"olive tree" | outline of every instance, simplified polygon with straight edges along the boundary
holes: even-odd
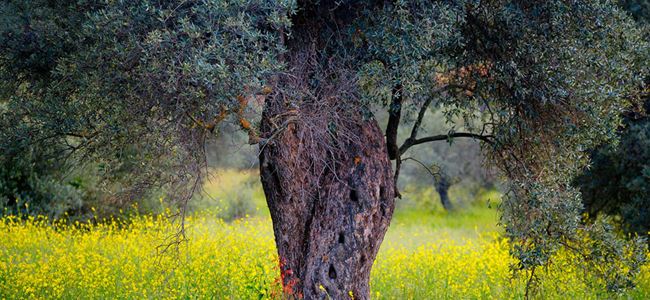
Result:
[[[643,107],[632,107],[622,115],[623,121],[618,131],[619,143],[615,144],[604,144],[599,146],[590,153],[592,162],[575,181],[576,185],[580,188],[584,205],[584,210],[592,219],[604,214],[615,216],[621,228],[627,232],[647,236],[650,228],[650,212],[647,205],[650,198],[650,168],[647,163],[650,158],[650,119],[647,114],[650,110],[650,93],[647,85],[650,80],[650,75],[646,71],[645,86],[640,86],[639,90],[643,103]],[[622,6],[631,14],[643,29],[646,40],[650,39],[650,2],[642,0],[638,1],[621,1]]]
[[[582,252],[585,262],[614,267],[626,264],[626,274],[602,273],[612,290],[627,287],[638,268],[637,260],[628,258],[633,245],[624,245],[606,227],[580,223],[581,200],[570,179],[589,161],[585,150],[614,137],[622,111],[635,102],[648,46],[633,21],[610,1],[527,0],[371,1],[170,0],[142,1],[101,0],[53,1],[4,1],[0,7],[3,144],[36,145],[47,155],[92,160],[104,165],[105,177],[130,183],[127,195],[156,186],[165,187],[182,205],[196,189],[205,171],[204,141],[225,122],[234,123],[248,134],[250,143],[259,145],[261,179],[271,214],[285,292],[299,298],[369,298],[369,273],[393,213],[402,156],[408,149],[429,143],[469,137],[481,142],[484,153],[509,181],[509,190],[502,204],[502,219],[518,262],[514,269],[527,270],[533,280],[536,268],[546,264],[557,250],[565,246]],[[436,102],[449,122],[462,119],[468,130],[423,136],[418,129],[428,120],[427,109]],[[399,142],[397,132],[407,114],[414,120],[408,138]],[[383,131],[372,115],[379,109],[387,109],[390,118]],[[126,161],[134,163],[128,174],[117,172]],[[593,236],[586,244],[583,234]]]

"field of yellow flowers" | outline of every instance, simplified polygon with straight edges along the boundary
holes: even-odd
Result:
[[[187,243],[173,244],[178,228],[173,219],[133,213],[130,217],[118,219],[93,219],[88,222],[53,221],[43,218],[0,217],[0,299],[282,299],[278,263],[269,214],[255,173],[221,169],[218,177],[206,183],[204,195],[190,202],[195,213],[186,219]],[[400,202],[373,269],[371,281],[372,297],[376,299],[521,299],[525,292],[525,276],[512,277],[507,241],[500,236],[496,211],[488,202],[499,194],[490,190],[474,201],[480,203],[450,214],[441,209],[433,190],[410,190],[407,186],[405,196]],[[650,269],[646,267],[638,279],[637,288],[620,295],[608,294],[597,279],[582,280],[586,275],[570,263],[573,258],[569,252],[557,256],[549,269],[538,272],[542,283],[537,289],[537,297],[543,299],[646,299],[650,297]],[[451,190],[452,199],[469,198],[461,190]]]
[[[31,218],[26,221],[13,217],[6,217],[0,221],[0,299],[158,299],[201,298],[224,299],[280,299],[279,273],[270,220],[266,216],[249,217],[226,223],[208,211],[191,216],[187,220],[187,242],[177,247],[165,247],[176,228],[170,219],[150,216],[134,216],[127,221],[106,220],[102,222],[69,224],[62,221],[52,222],[44,218]],[[413,217],[398,214],[390,229],[373,269],[371,282],[372,296],[377,299],[515,299],[523,297],[525,278],[511,276],[507,242],[497,233],[476,228],[464,238],[458,240],[455,230],[471,231],[467,228],[454,228],[453,220],[460,216],[442,217],[430,222],[450,226],[435,228],[413,221]],[[555,259],[555,263],[541,274],[543,282],[538,289],[538,297],[546,299],[647,298],[650,294],[650,270],[644,269],[638,281],[636,289],[620,295],[607,294],[597,281],[583,281],[581,271],[564,266],[573,258],[568,254],[562,254]]]

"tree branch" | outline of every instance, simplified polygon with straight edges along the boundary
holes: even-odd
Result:
[[[411,133],[409,139],[415,140],[417,137],[418,131],[422,123],[424,117],[434,97],[428,97],[424,104],[420,108],[417,119],[412,128]],[[464,88],[463,86],[452,84],[446,85],[439,87],[433,91],[432,90],[432,95],[434,95],[445,91],[449,89],[456,88]]]
[[[410,147],[421,144],[429,142],[440,141],[447,140],[451,138],[457,138],[462,137],[469,138],[478,139],[489,144],[495,143],[491,139],[494,137],[491,135],[483,135],[471,133],[460,132],[458,133],[454,133],[443,135],[438,135],[426,137],[418,139],[414,139],[410,138],[405,141],[403,145],[399,149],[399,153],[400,155],[406,152]]]
[[[406,161],[410,160],[415,162],[425,169],[433,178],[433,179],[437,181],[441,174],[439,173],[441,172],[434,172],[431,168],[427,166],[422,162],[412,157],[405,157],[407,158],[403,158],[402,161]]]
[[[412,128],[411,133],[409,139],[415,140],[417,138],[417,134],[422,122],[427,110],[431,103],[433,99],[433,97],[428,97],[420,109],[417,119]]]
[[[423,104],[419,111],[417,119],[413,126],[410,136],[401,147],[398,148],[397,141],[397,136],[401,115],[401,107],[403,102],[402,89],[402,85],[397,85],[393,88],[392,95],[392,100],[389,112],[389,118],[386,130],[386,140],[389,159],[396,161],[394,177],[395,195],[397,198],[401,198],[398,188],[398,180],[400,172],[402,159],[401,156],[409,147],[413,146],[416,142],[421,143],[417,138],[418,131],[423,121],[425,115],[434,97],[429,97]],[[431,94],[437,94],[452,88],[463,88],[463,86],[453,84],[441,86],[434,90]],[[445,135],[445,139],[449,138]]]
[[[397,137],[399,125],[401,117],[401,108],[403,100],[402,93],[402,85],[396,85],[392,91],[392,101],[389,110],[389,118],[386,130],[386,141],[389,159],[394,160],[398,158],[400,154],[397,142]]]

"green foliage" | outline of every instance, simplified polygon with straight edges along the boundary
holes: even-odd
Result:
[[[477,16],[487,28],[489,38],[476,43],[477,55],[496,56],[494,85],[491,78],[482,79],[477,93],[498,116],[489,118],[490,122],[498,120],[493,132],[497,137],[494,159],[513,180],[509,192],[502,205],[503,212],[502,221],[505,225],[507,235],[515,241],[514,256],[520,259],[514,269],[532,269],[547,264],[551,255],[572,241],[579,240],[575,230],[597,231],[598,226],[584,228],[580,223],[581,203],[580,194],[570,186],[570,180],[589,160],[583,151],[615,137],[615,129],[620,123],[620,113],[625,108],[628,96],[635,94],[644,72],[644,55],[649,50],[638,29],[622,13],[606,2],[574,3],[548,1],[543,4],[498,8],[498,12]],[[583,245],[591,251],[602,252],[604,257],[622,257],[604,245],[615,242],[615,236],[609,235],[610,240],[601,244]],[[608,277],[608,285],[620,287],[629,283],[629,277]],[[593,267],[604,262],[589,256],[578,261]],[[496,34],[502,32],[510,32],[501,38]]]
[[[354,43],[360,46],[355,49],[362,58],[358,60],[364,63],[360,68],[360,84],[362,93],[367,102],[389,104],[392,86],[401,85],[400,93],[410,102],[420,103],[428,97],[435,97],[433,89],[436,83],[436,76],[453,67],[455,51],[462,47],[463,39],[460,26],[463,12],[447,4],[428,1],[396,1],[394,5],[387,5],[375,11],[367,12],[366,18],[362,18],[349,29]]]
[[[650,1],[646,0],[620,0],[620,5],[627,11],[639,22],[648,24],[647,23],[650,19]]]
[[[161,212],[161,206],[156,199],[159,191],[153,189],[139,197],[126,202],[116,196],[125,188],[124,184],[116,183],[106,179],[101,165],[74,160],[64,161],[55,157],[48,157],[42,150],[32,146],[20,147],[14,144],[12,148],[6,148],[4,153],[0,157],[0,209],[3,214],[16,214],[25,216],[34,215],[43,215],[55,219],[87,220],[96,217],[118,216],[127,211],[133,209],[132,204],[137,204],[137,208],[141,211],[152,212]],[[77,165],[71,167],[72,162]]]
[[[650,120],[646,114],[650,109],[650,101],[647,94],[650,75],[648,71],[646,62],[645,81],[638,89],[641,95],[645,95],[643,108],[638,107],[623,114],[624,121],[618,132],[618,144],[603,144],[594,149],[591,154],[592,164],[586,168],[575,181],[582,194],[586,214],[593,220],[604,214],[614,216],[613,221],[626,232],[646,236],[650,228],[650,212],[647,207],[650,193],[650,180],[647,162],[650,158]],[[644,34],[647,38],[650,29],[647,22],[650,18],[650,5],[648,1],[621,1],[621,6],[630,13],[644,30]],[[646,52],[646,61],[650,58],[650,53]]]
[[[532,269],[548,263],[551,256],[572,241],[578,240],[577,231],[598,231],[597,227],[584,227],[581,222],[582,204],[579,191],[571,187],[571,180],[590,160],[585,150],[616,138],[616,129],[621,123],[621,113],[630,105],[638,102],[638,88],[648,69],[648,44],[641,29],[610,1],[498,1],[451,1],[446,4],[432,4],[422,1],[399,1],[379,12],[373,12],[366,36],[369,49],[386,49],[365,55],[371,59],[360,75],[363,89],[369,98],[386,99],[388,95],[384,86],[395,82],[402,86],[407,104],[417,106],[428,97],[434,97],[450,123],[460,117],[467,129],[491,136],[491,143],[483,145],[489,160],[512,180],[501,207],[506,233],[514,242],[513,254],[520,260],[514,269]],[[615,281],[612,286],[623,286],[628,278],[607,278]],[[601,261],[583,256],[583,263],[593,266]],[[605,253],[610,248],[603,246],[611,240],[597,246]],[[609,251],[607,255],[620,258],[617,253]]]
[[[650,152],[650,119],[646,116],[640,117],[633,114],[628,117],[625,127],[621,131],[619,145],[604,145],[596,149],[592,155],[592,165],[575,181],[581,190],[586,211],[590,216],[595,217],[602,213],[612,215],[619,216],[619,222],[626,231],[646,236],[650,230],[650,209],[648,205],[650,200]],[[650,105],[650,100],[646,103]]]
[[[83,192],[72,185],[58,180],[56,172],[51,169],[52,163],[39,157],[34,157],[35,152],[28,149],[18,156],[11,156],[7,153],[1,156],[3,164],[0,170],[0,208],[7,209],[9,213],[30,213],[46,215],[52,217],[62,217],[66,212],[70,212],[80,209],[82,205]]]
[[[152,188],[163,188],[177,197],[187,200],[200,180],[204,164],[203,143],[207,134],[229,115],[241,118],[245,108],[244,99],[258,92],[265,80],[283,66],[275,59],[283,51],[279,34],[288,24],[288,14],[293,5],[291,1],[79,1],[74,2],[62,1],[8,1],[0,4],[2,51],[0,55],[0,77],[3,82],[0,98],[3,107],[0,149],[21,154],[27,146],[52,160],[65,160],[70,167],[77,158],[100,167],[99,176],[124,187],[115,195],[125,202],[145,197]],[[51,170],[61,169],[53,164]]]

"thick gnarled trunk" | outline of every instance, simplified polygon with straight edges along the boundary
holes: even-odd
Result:
[[[393,214],[394,206],[394,178],[383,134],[375,120],[361,113],[356,91],[355,72],[347,69],[348,62],[337,61],[334,48],[327,50],[331,29],[349,25],[361,10],[369,4],[380,5],[381,1],[328,1],[300,1],[298,13],[292,17],[292,32],[285,42],[288,50],[283,58],[288,65],[288,72],[274,79],[274,92],[267,97],[261,123],[260,166],[262,183],[272,219],[285,294],[291,298],[322,299],[369,298],[369,279],[371,268]]]
[[[335,299],[349,298],[351,293],[356,300],[369,298],[369,276],[372,265],[391,219],[394,207],[393,186],[393,175],[382,133],[374,119],[365,120],[357,112],[346,118],[347,124],[333,124],[346,128],[355,135],[351,140],[321,127],[336,122],[336,110],[329,111],[320,104],[314,105],[306,104],[297,109],[275,99],[267,102],[262,122],[262,136],[274,136],[265,144],[261,145],[260,163],[261,177],[272,219],[280,261],[282,278],[285,292],[297,298],[314,299],[330,298]]]

